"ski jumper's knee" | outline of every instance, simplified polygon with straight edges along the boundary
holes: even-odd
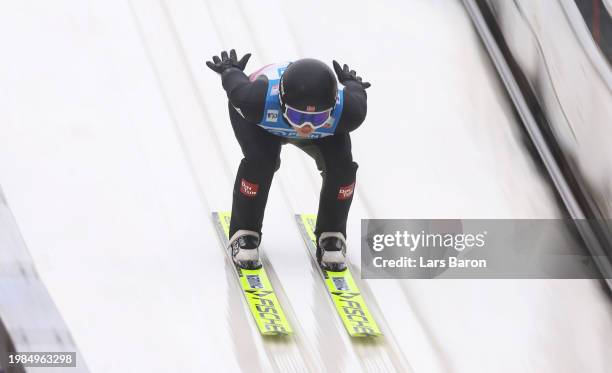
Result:
[[[255,151],[248,154],[243,158],[242,163],[246,167],[255,172],[264,175],[271,175],[275,173],[280,167],[281,160],[279,154],[275,154],[271,152],[261,151]]]
[[[358,168],[358,164],[351,160],[335,160],[331,161],[327,161],[321,174],[325,180],[330,178],[339,182],[343,182],[354,181],[356,177],[356,173]]]

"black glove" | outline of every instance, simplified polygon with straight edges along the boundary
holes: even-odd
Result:
[[[348,65],[344,64],[342,69],[338,62],[334,60],[333,63],[334,69],[339,80],[343,85],[347,85],[344,83],[351,81],[355,81],[361,84],[362,88],[365,89],[369,88],[372,85],[368,82],[363,82],[361,77],[356,75],[356,72],[353,70],[349,70]]]
[[[251,55],[250,53],[245,54],[239,61],[237,58],[236,52],[234,49],[230,49],[229,57],[227,51],[221,51],[221,59],[216,55],[212,57],[212,61],[206,61],[206,65],[212,70],[220,74],[222,74],[226,70],[233,67],[240,69],[243,72]]]

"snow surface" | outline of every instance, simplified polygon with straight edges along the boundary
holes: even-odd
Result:
[[[281,294],[297,335],[285,343],[259,337],[252,325],[210,219],[211,211],[229,209],[234,175],[241,156],[228,121],[226,99],[218,78],[203,62],[224,48],[253,53],[248,70],[273,62],[308,56],[347,63],[371,83],[367,121],[353,136],[354,157],[360,165],[356,195],[350,217],[349,238],[351,261],[357,266],[360,218],[552,218],[562,216],[550,188],[523,147],[516,120],[490,63],[459,1],[292,1],[203,0],[18,1],[0,4],[0,182],[39,272],[93,372],[312,371],[521,372],[606,372],[612,364],[612,311],[597,281],[368,280],[387,337],[380,344],[350,341],[331,307],[293,221],[293,213],[315,211],[320,180],[312,161],[291,146],[283,148],[283,162],[272,189],[265,220],[264,245],[273,278],[282,279]]]

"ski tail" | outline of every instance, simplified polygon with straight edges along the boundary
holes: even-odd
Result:
[[[232,262],[234,268],[240,284],[245,300],[252,315],[259,331],[263,335],[289,335],[293,333],[292,329],[286,317],[266,272],[264,267],[252,270],[244,269],[237,266]],[[229,227],[231,215],[230,212],[213,212],[213,218],[225,252],[228,253],[227,249],[229,238]]]
[[[359,337],[380,336],[383,334],[371,313],[362,295],[360,290],[353,277],[349,268],[341,272],[336,272],[324,270],[317,265],[324,280],[327,291],[344,326],[348,333],[352,337]],[[316,238],[315,234],[316,218],[316,214],[296,214],[295,217],[308,251],[310,252],[312,258],[316,263]]]

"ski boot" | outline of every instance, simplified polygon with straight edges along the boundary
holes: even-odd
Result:
[[[317,260],[321,268],[328,271],[338,272],[343,271],[347,268],[346,263],[346,241],[343,234],[339,232],[325,232],[320,235],[318,242],[316,254]]]
[[[246,230],[239,230],[231,237],[229,246],[230,254],[234,263],[239,267],[243,269],[247,269],[251,270],[261,268],[262,266],[259,257],[259,251],[258,247],[260,242],[260,238],[257,232]]]

